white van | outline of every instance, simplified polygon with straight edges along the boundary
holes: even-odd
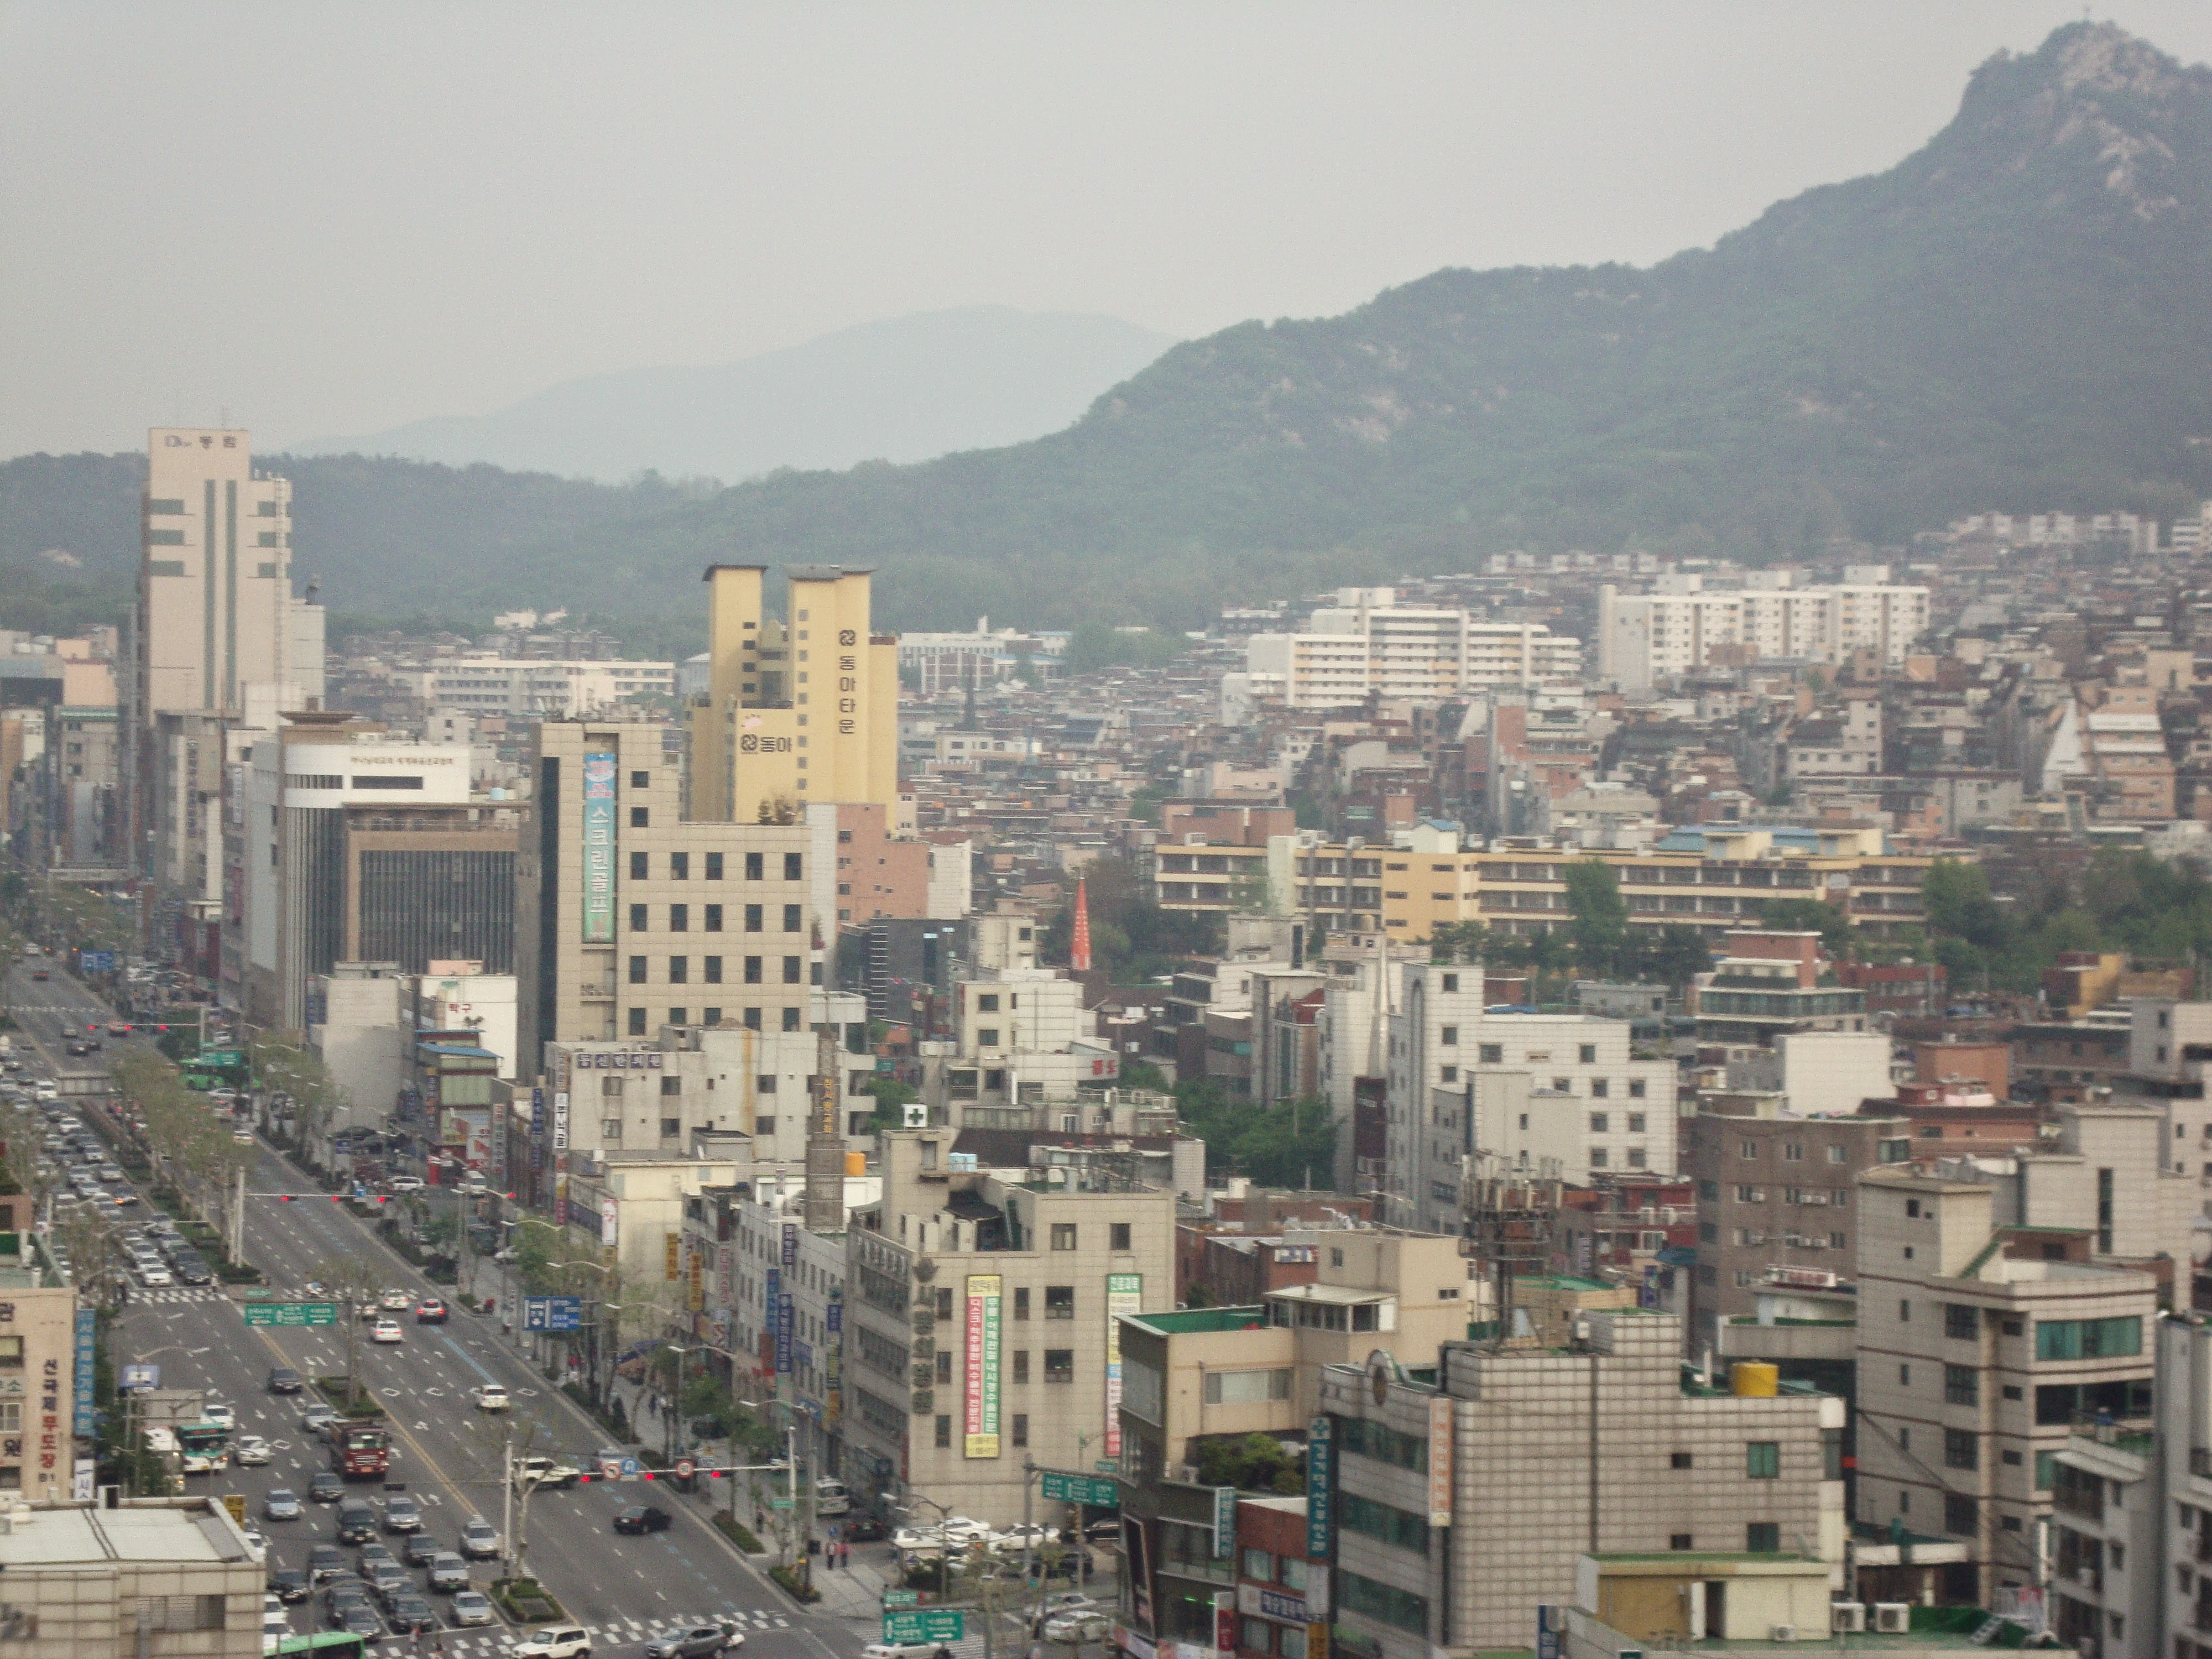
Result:
[[[817,1515],[822,1516],[835,1516],[847,1514],[850,1509],[849,1494],[842,1483],[833,1479],[823,1478],[817,1480],[815,1486],[815,1508]]]

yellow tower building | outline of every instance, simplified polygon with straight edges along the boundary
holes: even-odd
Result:
[[[763,615],[764,565],[718,565],[709,568],[709,690],[690,711],[692,753],[690,816],[702,820],[788,823],[810,803],[875,803],[891,810],[896,805],[896,638],[871,632],[871,572],[830,566],[788,566],[786,617],[780,620]]]

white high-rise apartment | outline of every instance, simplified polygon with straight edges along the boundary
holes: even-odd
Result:
[[[1876,581],[1803,588],[1778,585],[1705,592],[1687,577],[1680,591],[1624,596],[1610,584],[1600,587],[1599,676],[1626,692],[1647,691],[1656,682],[1706,665],[1716,659],[1723,647],[1746,647],[1759,659],[1834,661],[1857,649],[1875,649],[1887,665],[1899,665],[1929,623],[1929,589]]]
[[[1279,692],[1293,708],[1327,708],[1360,703],[1370,695],[1429,701],[1484,685],[1516,685],[1578,679],[1583,669],[1580,641],[1553,635],[1545,624],[1479,620],[1462,608],[1399,606],[1393,587],[1339,589],[1336,605],[1316,609],[1300,632],[1255,635],[1248,641],[1246,676],[1255,691]]]

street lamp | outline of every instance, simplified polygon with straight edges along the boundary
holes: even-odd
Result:
[[[796,1426],[787,1408],[785,1431],[787,1444],[786,1468],[787,1479],[787,1500],[792,1517],[791,1527],[795,1532],[800,1515],[798,1507]],[[780,1399],[763,1403],[739,1399],[737,1402],[751,1411],[763,1412],[771,1406],[785,1405]],[[798,1553],[802,1571],[805,1570],[811,1581],[811,1570],[805,1567],[807,1558],[803,1542]]]

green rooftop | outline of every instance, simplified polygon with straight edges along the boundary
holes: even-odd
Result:
[[[1255,1304],[1249,1306],[1187,1310],[1123,1316],[1127,1320],[1165,1334],[1212,1332],[1234,1332],[1267,1325],[1265,1306]]]

